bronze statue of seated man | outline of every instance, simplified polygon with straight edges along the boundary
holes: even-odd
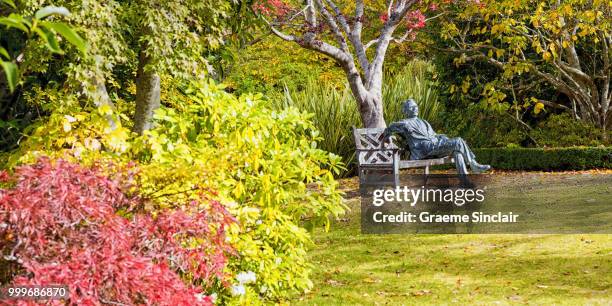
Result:
[[[392,123],[384,132],[384,139],[387,139],[394,134],[397,134],[403,138],[410,153],[410,159],[414,160],[452,156],[454,157],[457,171],[461,176],[467,174],[466,164],[469,165],[471,170],[475,173],[481,173],[490,169],[490,165],[484,165],[477,163],[475,156],[466,143],[462,138],[449,138],[442,134],[436,134],[428,122],[418,117],[418,106],[413,99],[409,99],[404,102],[402,109],[407,118],[400,121]]]

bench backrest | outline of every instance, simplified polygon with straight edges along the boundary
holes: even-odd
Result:
[[[398,147],[393,142],[393,137],[391,142],[386,144],[383,149],[383,138],[384,128],[362,128],[358,129],[353,126],[353,134],[357,149],[356,154],[356,158],[359,164],[359,165],[376,164],[393,164],[393,156],[397,151]]]

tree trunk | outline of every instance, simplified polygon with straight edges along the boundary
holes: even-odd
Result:
[[[383,109],[382,98],[369,95],[364,101],[358,101],[359,105],[359,109],[362,122],[365,128],[385,128],[386,126],[383,114]]]
[[[612,141],[609,136],[609,127],[611,122],[609,117],[612,117],[609,112],[606,112],[605,117],[603,120],[602,131],[603,136],[602,139],[604,143],[609,144],[610,144],[609,141]]]
[[[12,106],[12,94],[9,89],[8,83],[4,72],[0,70],[0,119],[10,121],[9,117],[10,109]]]
[[[139,63],[136,82],[136,105],[133,131],[141,135],[145,130],[149,130],[152,126],[152,118],[155,110],[160,107],[160,77],[156,72],[144,68],[151,63],[150,57],[146,56],[141,50],[139,58]]]
[[[382,84],[376,86],[371,90],[367,90],[362,81],[361,76],[354,65],[348,65],[344,67],[346,75],[352,94],[356,101],[362,122],[365,128],[385,128],[386,124],[384,119],[383,112],[382,90],[380,90]],[[377,80],[382,83],[382,79]]]
[[[91,98],[92,98],[96,107],[99,107],[103,105],[109,105],[114,110],[114,105],[109,95],[103,78],[95,76],[92,79],[92,83],[95,89]],[[111,129],[114,130],[117,128],[117,124],[114,119],[112,115],[105,115]]]

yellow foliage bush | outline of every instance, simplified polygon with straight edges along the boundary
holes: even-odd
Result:
[[[157,209],[170,207],[194,196],[198,192],[206,191],[227,205],[239,222],[231,231],[230,238],[238,253],[228,267],[236,275],[253,275],[247,283],[238,276],[230,288],[219,286],[217,294],[224,302],[242,304],[281,299],[291,292],[308,290],[312,285],[309,279],[310,269],[305,257],[307,247],[311,242],[307,229],[317,226],[329,226],[329,218],[340,214],[345,210],[333,174],[344,168],[339,157],[317,148],[317,142],[322,139],[309,119],[311,115],[292,108],[276,111],[259,95],[248,94],[237,97],[223,91],[223,86],[210,82],[191,83],[182,93],[165,102],[173,107],[163,107],[156,112],[154,128],[140,136],[131,133],[121,122],[129,118],[107,106],[91,111],[56,112],[33,128],[30,135],[10,159],[12,164],[32,162],[40,155],[67,158],[86,164],[98,163],[117,164],[136,162],[139,168],[134,191],[147,199],[148,209],[154,214]]]

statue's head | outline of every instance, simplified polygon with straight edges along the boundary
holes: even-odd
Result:
[[[419,111],[417,103],[412,99],[409,99],[404,102],[402,109],[404,113],[408,118],[417,117],[418,115],[418,111]]]

